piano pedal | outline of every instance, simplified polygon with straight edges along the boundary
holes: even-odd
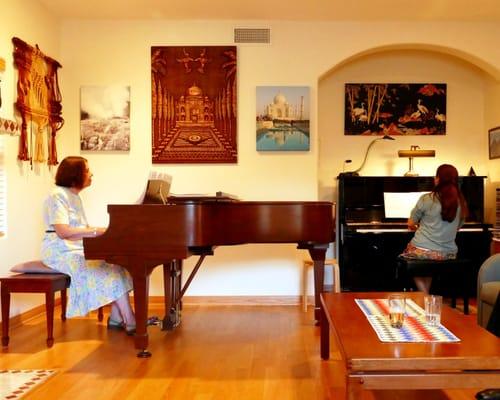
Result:
[[[147,326],[160,326],[162,325],[162,321],[156,316],[151,316],[153,317],[149,317],[147,321]]]
[[[181,319],[181,315],[180,310],[176,309],[171,309],[168,315],[167,314],[161,322],[161,330],[172,330],[175,328],[179,325],[180,325]]]

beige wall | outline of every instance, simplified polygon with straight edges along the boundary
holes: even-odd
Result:
[[[364,173],[383,174],[401,174],[406,170],[407,160],[394,157],[396,150],[414,144],[435,148],[439,157],[456,163],[463,174],[472,164],[477,173],[489,175],[499,162],[488,162],[485,136],[487,107],[486,100],[487,73],[499,79],[500,56],[493,44],[500,39],[500,28],[497,24],[421,23],[309,23],[238,21],[175,21],[154,20],[126,22],[100,21],[64,21],[60,33],[60,60],[63,65],[60,77],[66,123],[58,139],[60,155],[79,154],[79,90],[82,85],[101,85],[122,84],[131,86],[131,152],[124,154],[86,154],[95,175],[93,187],[82,193],[91,223],[107,224],[106,204],[132,202],[139,196],[151,167],[150,50],[151,45],[231,45],[233,27],[271,27],[271,45],[238,45],[238,52],[238,160],[235,165],[167,165],[156,168],[174,175],[172,191],[179,193],[212,193],[219,189],[234,193],[247,200],[310,200],[332,198],[334,177],[341,171],[343,160],[350,157],[357,166],[369,139],[343,136],[343,80],[364,81],[375,79],[390,81],[417,81],[430,80],[448,83],[448,136],[432,138],[403,138],[387,146],[377,142]],[[300,289],[300,265],[303,255],[292,246],[249,245],[216,249],[216,255],[208,259],[191,286],[189,295],[281,295],[298,294]],[[311,87],[311,151],[303,153],[258,153],[255,149],[255,87],[261,85],[298,85]],[[416,167],[423,173],[432,173],[439,158],[432,160],[416,160]],[[151,294],[161,294],[161,282],[157,270],[152,281]],[[408,47],[421,51],[379,53],[383,49],[403,49]],[[33,215],[28,229],[36,230],[38,226]],[[449,55],[432,54],[424,50],[430,48]],[[8,166],[16,175],[15,161],[11,159]],[[387,60],[395,62],[399,68],[388,68]],[[186,262],[188,272],[194,263],[191,259]],[[466,112],[466,106],[471,98],[472,108]],[[491,121],[500,119],[492,112]],[[366,53],[374,56],[358,58]],[[51,180],[44,176],[44,184]],[[375,160],[384,160],[379,166]]]
[[[0,274],[5,276],[11,266],[19,262],[39,257],[39,250],[43,227],[41,217],[42,202],[52,182],[52,174],[45,165],[39,168],[35,167],[32,171],[28,163],[18,163],[17,157],[19,137],[0,134],[0,138],[3,142],[5,147],[5,155],[4,159],[7,175],[7,236],[0,238]],[[26,0],[2,2],[0,17],[0,56],[6,60],[6,69],[1,83],[2,95],[2,106],[0,114],[3,118],[13,119],[13,104],[17,97],[16,87],[17,76],[13,66],[13,46],[11,40],[14,35],[33,45],[36,43],[44,53],[56,59],[59,59],[59,37],[58,22],[35,2]],[[43,296],[37,295],[15,295],[16,300],[12,302],[10,314],[14,315],[43,301]]]
[[[423,50],[389,50],[375,53],[357,58],[332,71],[321,79],[318,90],[319,118],[319,129],[321,141],[319,164],[319,179],[322,198],[334,198],[336,194],[336,180],[332,179],[342,171],[344,159],[351,159],[352,163],[346,166],[345,171],[357,169],[362,163],[367,147],[374,137],[348,136],[343,135],[344,84],[350,82],[430,82],[447,84],[447,134],[443,136],[395,136],[396,140],[377,142],[371,149],[361,175],[389,175],[402,176],[409,168],[408,158],[398,159],[397,151],[401,149],[409,149],[411,145],[417,145],[424,149],[434,149],[437,157],[414,159],[414,169],[422,176],[433,176],[438,165],[446,162],[455,165],[461,175],[466,175],[472,165],[477,175],[487,176],[490,183],[490,173],[487,153],[487,129],[485,124],[486,90],[492,82],[491,76],[472,64],[454,56]],[[338,110],[338,112],[328,112],[328,110]]]

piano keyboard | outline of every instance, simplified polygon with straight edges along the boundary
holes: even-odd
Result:
[[[405,228],[407,229],[401,228],[359,228],[361,229],[356,229],[354,230],[358,233],[388,233],[415,232]],[[458,231],[461,232],[481,232],[484,230],[481,228],[462,228]]]

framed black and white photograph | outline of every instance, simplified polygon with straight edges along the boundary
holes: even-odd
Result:
[[[81,151],[130,151],[130,86],[81,86],[80,137]]]
[[[489,130],[489,159],[495,159],[500,158],[500,126],[496,127]]]

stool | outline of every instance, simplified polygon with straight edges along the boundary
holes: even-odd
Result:
[[[1,301],[2,323],[2,345],[7,348],[9,341],[10,293],[45,293],[45,300],[47,324],[47,338],[46,342],[48,347],[52,347],[54,341],[53,335],[54,298],[57,291],[61,291],[61,316],[62,322],[66,320],[67,289],[70,285],[70,276],[60,273],[22,273],[6,277],[0,278]],[[103,321],[103,310],[101,306],[98,310],[98,320]]]
[[[471,269],[472,264],[471,260],[461,258],[445,260],[413,259],[398,257],[397,279],[403,282],[405,288],[409,277],[420,276],[429,276],[434,278],[446,276],[451,278],[449,279],[451,290],[451,307],[456,308],[456,297],[463,297],[464,309],[464,314],[469,314],[469,291],[468,287],[470,279],[469,272]]]
[[[303,261],[303,284],[302,301],[303,311],[307,313],[308,301],[308,272],[309,268],[314,266],[314,262],[308,259]],[[340,292],[340,278],[339,267],[336,259],[325,259],[324,265],[332,265],[333,275],[333,292]]]
[[[2,344],[5,348],[9,343],[9,325],[10,303],[10,293],[45,293],[47,322],[47,338],[46,342],[48,347],[52,347],[54,341],[53,336],[54,293],[61,290],[61,320],[66,321],[66,307],[67,297],[66,290],[70,284],[70,276],[59,273],[53,274],[21,274],[0,278],[2,321]]]

